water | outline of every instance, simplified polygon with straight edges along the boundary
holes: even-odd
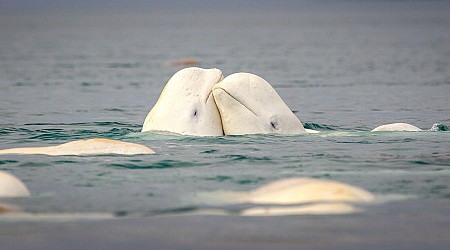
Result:
[[[0,219],[0,236],[10,239],[6,247],[38,248],[79,247],[71,236],[87,245],[120,249],[122,240],[128,239],[139,247],[158,242],[158,247],[185,248],[287,248],[298,247],[377,248],[381,246],[396,248],[424,247],[445,248],[449,246],[450,213],[450,135],[448,131],[376,133],[368,132],[378,125],[394,122],[406,122],[428,130],[435,122],[450,126],[450,4],[446,1],[430,1],[288,3],[275,5],[268,3],[225,6],[218,3],[180,7],[150,4],[142,7],[89,8],[85,6],[26,9],[3,8],[0,12],[0,148],[54,145],[74,140],[101,137],[140,143],[153,148],[158,155],[140,156],[51,157],[10,155],[0,157],[0,170],[11,172],[23,180],[32,192],[32,198],[1,200],[21,206],[24,211],[42,214],[81,213],[69,222],[49,222],[49,218],[35,221]],[[139,132],[143,121],[167,81],[179,68],[167,66],[168,62],[186,57],[197,57],[202,68],[218,67],[226,75],[241,71],[258,74],[271,83],[289,106],[307,127],[322,130],[318,135],[285,136],[263,135],[212,137],[186,137]],[[386,202],[367,207],[363,213],[349,216],[250,218],[180,215],[212,208],[239,211],[248,205],[212,205],[198,198],[197,193],[219,190],[246,191],[274,180],[290,177],[308,177],[337,180],[367,189]],[[88,214],[112,214],[121,219],[101,221]],[[40,246],[31,239],[42,230]]]

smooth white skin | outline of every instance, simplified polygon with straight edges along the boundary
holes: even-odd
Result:
[[[387,131],[422,131],[421,129],[417,127],[410,124],[404,123],[393,123],[391,124],[387,124],[379,126],[372,130],[372,132]]]
[[[181,70],[174,74],[164,88],[158,100],[148,114],[143,125],[142,132],[149,131],[167,131],[184,135],[207,136],[218,136],[223,135],[221,119],[214,99],[212,95],[212,89],[214,85],[223,79],[222,72],[218,69],[205,69],[194,67],[189,67]]]
[[[16,148],[0,150],[0,154],[40,154],[56,156],[61,155],[98,155],[115,154],[126,155],[149,154],[156,154],[153,150],[143,145],[132,143],[100,138],[93,138],[95,139],[82,140],[70,142],[55,146],[22,148]]]
[[[23,182],[13,175],[7,172],[1,171],[0,172],[0,197],[29,197],[30,193],[28,189]]]
[[[289,179],[284,179],[270,183],[250,192],[246,200],[252,203],[261,204],[291,204],[317,202],[370,202],[374,200],[374,197],[367,191],[351,185],[339,182],[328,180],[324,180],[305,178],[293,178]]]
[[[269,83],[260,77],[256,75],[248,73],[236,73],[227,77],[213,87],[213,92],[214,98],[221,116],[224,135],[257,134],[300,134],[307,133],[299,119],[293,113]]]
[[[244,209],[240,214],[244,216],[273,216],[311,214],[342,214],[360,211],[353,203],[369,203],[375,201],[374,195],[363,189],[344,183],[328,180],[324,180],[308,178],[288,178],[275,181],[248,192],[241,192],[219,191],[201,194],[198,198],[205,199],[212,203],[243,203],[258,204],[259,206]]]

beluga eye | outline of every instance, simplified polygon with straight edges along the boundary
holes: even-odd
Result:
[[[195,108],[193,115],[195,118],[197,116],[198,112],[197,108],[196,110]]]
[[[279,126],[277,122],[275,121],[271,121],[270,123],[273,129],[278,130]]]

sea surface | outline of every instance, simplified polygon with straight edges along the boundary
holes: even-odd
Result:
[[[30,198],[0,200],[18,206],[30,215],[19,217],[0,216],[0,249],[79,249],[83,248],[132,249],[315,249],[319,248],[348,249],[449,249],[450,243],[450,1],[329,1],[233,2],[229,5],[215,1],[195,1],[177,5],[149,3],[140,5],[87,5],[16,6],[8,1],[0,11],[0,149],[16,147],[51,146],[75,140],[101,137],[143,144],[155,150],[157,155],[119,156],[112,155],[83,157],[72,156],[0,155],[0,169],[14,174],[26,184],[32,193]],[[291,136],[259,135],[200,137],[140,132],[143,121],[170,77],[181,68],[170,63],[184,58],[196,58],[202,68],[220,68],[225,76],[237,72],[251,72],[264,78],[271,84],[307,128],[321,130],[319,134]],[[250,204],[213,204],[198,194],[220,190],[248,191],[272,181],[291,177],[307,177],[340,181],[366,189],[377,197],[378,202],[350,215],[257,217],[241,217],[236,214]],[[426,130],[422,132],[369,132],[377,125],[404,121]],[[201,214],[212,210],[226,211],[230,216]]]

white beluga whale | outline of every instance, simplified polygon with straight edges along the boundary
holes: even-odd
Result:
[[[39,147],[17,148],[6,149],[0,150],[0,154],[39,154],[55,156],[66,155],[103,155],[112,154],[127,155],[150,154],[156,154],[153,150],[143,145],[115,140],[99,138],[95,138],[91,139],[74,141],[55,146]]]
[[[24,183],[19,179],[15,176],[9,173],[4,171],[0,171],[0,197],[29,197],[30,193],[28,189]]]
[[[367,191],[357,187],[337,181],[306,178],[289,178],[276,181],[265,185],[250,192],[244,200],[257,204],[291,204],[317,202],[370,202],[374,200],[374,197]]]
[[[225,135],[256,134],[301,134],[310,132],[303,127],[301,122],[289,108],[278,94],[269,83],[259,76],[249,73],[236,73],[230,75],[214,86],[213,93],[215,101],[220,113],[223,129]]]
[[[421,131],[423,130],[413,125],[406,123],[390,123],[392,124],[387,124],[379,126],[373,129],[372,132],[391,131]]]
[[[164,88],[158,100],[148,114],[145,120],[142,128],[142,132],[149,131],[165,131],[184,135],[207,136],[218,136],[223,135],[221,119],[214,99],[212,93],[212,87],[223,79],[222,72],[218,69],[204,69],[196,67],[191,67],[180,70],[173,75]]]
[[[371,132],[394,131],[416,132],[421,131],[435,131],[433,132],[440,131],[449,131],[449,127],[441,123],[435,123],[431,128],[427,130],[423,130],[413,125],[406,123],[390,123],[392,124],[387,124],[379,126],[372,130]]]
[[[369,204],[375,201],[375,197],[369,192],[361,188],[344,183],[330,180],[324,180],[308,178],[288,178],[275,181],[250,191],[246,192],[218,191],[198,194],[199,198],[208,200],[212,203],[239,204],[254,204],[255,206],[241,210],[239,214],[245,216],[269,216],[290,215],[313,214],[341,214],[357,212],[360,210],[354,205],[359,204]]]

